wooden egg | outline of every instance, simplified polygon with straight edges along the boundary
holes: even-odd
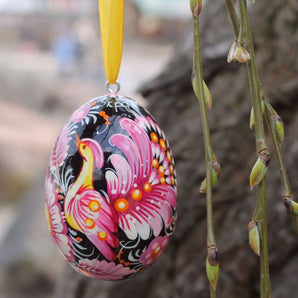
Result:
[[[52,151],[46,178],[45,189],[46,214],[51,237],[56,246],[70,264],[78,271],[88,276],[106,280],[119,280],[138,273],[151,264],[161,255],[174,231],[177,216],[176,207],[176,177],[173,155],[164,134],[150,114],[133,100],[125,97],[105,95],[91,100],[75,111],[59,135]]]

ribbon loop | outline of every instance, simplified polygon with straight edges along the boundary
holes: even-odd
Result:
[[[123,33],[123,22],[124,0],[98,0],[99,6],[99,12],[101,32],[103,53],[105,70],[107,78],[109,84],[116,84],[121,62],[122,55]]]

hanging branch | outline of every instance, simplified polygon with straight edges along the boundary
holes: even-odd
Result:
[[[246,0],[238,0],[240,15],[239,33],[236,40],[233,44],[228,55],[228,62],[232,61],[236,61],[247,64],[252,102],[252,110],[250,127],[255,127],[256,147],[258,158],[251,172],[250,179],[250,183],[251,189],[257,186],[257,201],[256,208],[252,217],[252,222],[248,225],[249,233],[249,241],[252,248],[256,254],[260,255],[261,298],[267,298],[271,297],[271,286],[269,268],[267,229],[266,198],[266,177],[267,169],[270,159],[270,152],[268,148],[264,128],[263,118],[264,106],[262,98],[263,93],[261,84],[257,70],[249,19]],[[232,1],[226,0],[227,6],[233,25],[237,24],[237,19]]]
[[[283,202],[290,212],[292,216],[293,221],[294,221],[297,232],[298,232],[298,203],[294,201],[291,186],[289,182],[287,171],[284,162],[281,150],[281,145],[284,138],[284,128],[282,120],[280,117],[270,104],[268,100],[264,94],[263,99],[265,103],[265,114],[266,120],[272,140],[278,166],[279,170],[282,187],[282,194]]]
[[[257,225],[260,235],[260,256],[261,278],[261,298],[266,298],[271,297],[271,286],[269,268],[268,246],[267,231],[266,197],[266,182],[265,178],[270,157],[270,153],[267,145],[264,128],[263,120],[262,97],[262,86],[258,75],[251,33],[246,0],[238,0],[240,12],[240,27],[238,41],[241,45],[247,43],[247,48],[250,55],[250,60],[247,64],[252,100],[255,123],[256,149],[257,149],[258,159],[251,173],[250,180],[251,189],[258,184],[258,198],[256,208],[252,218]]]
[[[268,100],[263,91],[261,91],[261,94],[263,102],[261,103],[262,113],[266,112],[265,113],[266,121],[273,144],[279,170],[282,187],[282,198],[285,205],[288,209],[292,216],[297,231],[298,233],[298,203],[294,201],[293,195],[289,181],[287,171],[284,162],[281,150],[281,146],[284,136],[284,128],[283,123],[281,118],[273,108],[270,104]],[[237,43],[237,39],[239,32],[239,21],[235,9],[233,0],[225,0],[226,4],[233,27],[234,32],[236,40],[233,44],[229,53],[228,58],[228,62],[235,61],[241,62],[239,58],[239,54],[232,57],[230,56],[233,51],[234,44]],[[251,111],[250,122],[250,127],[252,130],[255,125],[255,118],[254,111],[253,107]],[[242,57],[245,56],[242,52]],[[247,51],[246,55],[249,55]],[[250,56],[247,58],[250,59]]]
[[[190,5],[193,17],[194,52],[194,57],[192,78],[193,88],[199,102],[205,152],[206,177],[202,184],[200,190],[201,193],[206,193],[207,207],[207,247],[206,270],[210,285],[210,298],[216,298],[216,289],[219,272],[218,251],[215,238],[213,218],[213,212],[212,189],[218,180],[220,173],[220,168],[213,150],[211,142],[207,110],[207,106],[211,109],[212,102],[210,92],[203,79],[200,41],[199,16],[202,6],[202,0],[190,0]]]
[[[239,22],[236,11],[234,5],[234,0],[225,0],[225,3],[228,9],[229,13],[233,28],[235,38],[237,38],[237,37],[239,33]]]

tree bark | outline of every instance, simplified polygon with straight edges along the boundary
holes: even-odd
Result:
[[[206,236],[206,208],[205,197],[199,193],[199,186],[204,177],[204,158],[198,102],[193,94],[190,79],[192,64],[192,32],[188,32],[172,60],[160,76],[141,88],[141,92],[148,100],[149,104],[148,108],[164,130],[171,144],[176,163],[179,192],[179,217],[176,233],[162,257],[148,270],[134,278],[119,282],[106,282],[89,279],[77,274],[68,265],[57,283],[55,296],[63,298],[117,298],[127,297],[142,298],[180,298],[209,297],[208,283],[205,272]],[[253,131],[249,131],[249,119],[250,107],[249,88],[245,65],[226,63],[227,52],[233,40],[232,28],[222,0],[207,1],[201,15],[201,30],[203,53],[204,76],[213,96],[213,107],[209,114],[214,149],[222,168],[221,180],[214,192],[214,208],[215,226],[220,257],[220,273],[218,291],[218,297],[241,298],[258,298],[259,288],[259,261],[248,245],[247,225],[251,219],[256,201],[256,190],[249,191],[248,177],[256,157]],[[252,26],[258,65],[265,92],[285,123],[286,132],[283,151],[294,193],[294,198],[298,199],[298,106],[297,102],[298,86],[298,62],[297,58],[298,40],[298,5],[294,0],[274,1],[256,1],[255,5],[250,7]],[[291,218],[282,202],[278,170],[273,156],[268,174],[268,210],[269,250],[273,297],[283,298],[294,297],[298,291],[297,275],[298,261],[298,241]]]

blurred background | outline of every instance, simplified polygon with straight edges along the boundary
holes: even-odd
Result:
[[[63,124],[77,107],[93,97],[105,94],[105,77],[102,59],[98,18],[97,1],[73,0],[0,0],[0,172],[0,298],[25,297],[52,297],[53,286],[64,263],[62,258],[50,241],[44,216],[43,197],[43,179],[51,148]],[[169,60],[188,23],[188,1],[172,1],[171,10],[163,10],[166,1],[139,0],[133,1],[125,1],[125,37],[121,72],[119,77],[123,94],[145,102],[137,90],[140,85],[157,75]]]

